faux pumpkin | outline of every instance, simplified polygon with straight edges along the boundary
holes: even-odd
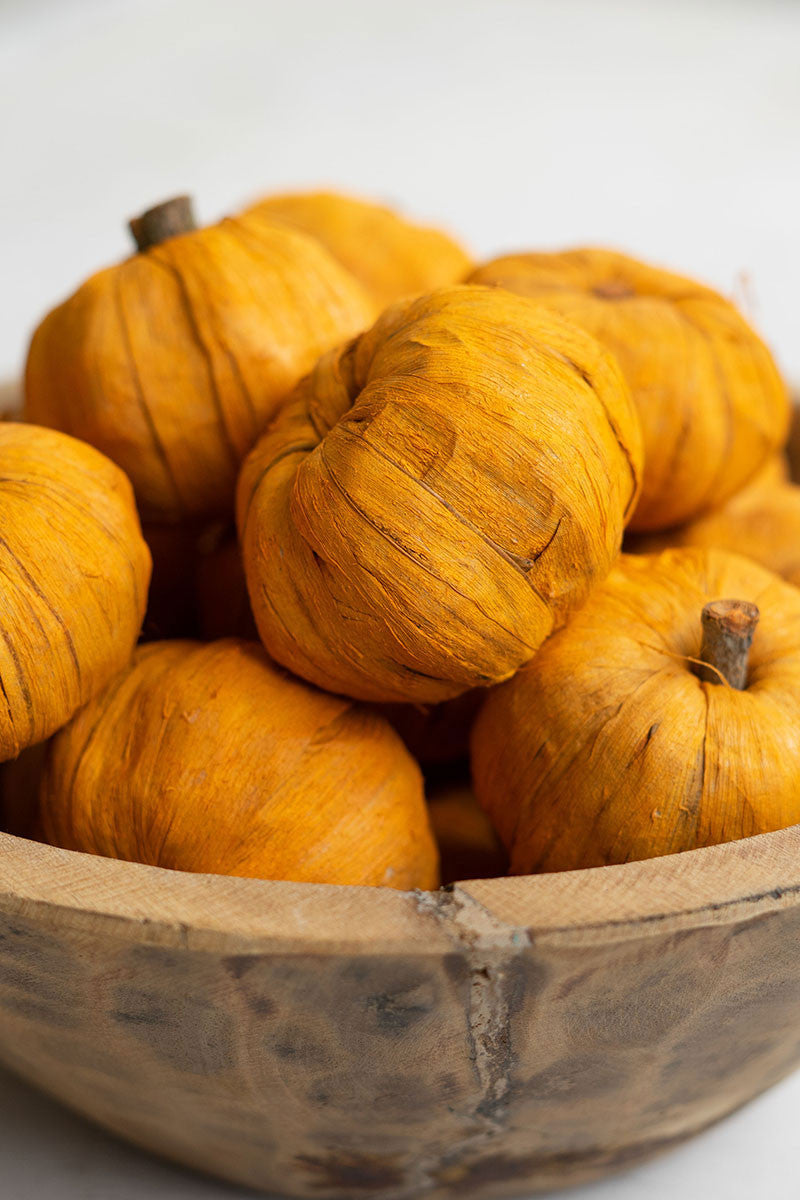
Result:
[[[0,617],[0,761],[14,757],[24,748],[44,739],[65,722],[126,664],[136,643],[145,609],[151,561],[142,536],[129,482],[121,471],[98,451],[60,433],[14,422],[1,422],[0,427],[0,504],[3,513],[0,534],[0,578],[3,584]]]
[[[271,656],[292,670],[329,690],[373,701],[436,702],[511,676],[606,574],[619,549],[624,520],[635,501],[641,467],[640,431],[629,394],[613,357],[588,335],[521,298],[499,289],[461,286],[445,289],[389,309],[368,333],[325,357],[300,385],[242,467],[238,496],[238,520],[248,587],[259,633]]]
[[[659,530],[683,523],[722,503],[746,483],[785,439],[789,413],[787,393],[768,349],[733,306],[709,288],[609,250],[584,249],[558,253],[519,254],[497,259],[477,269],[471,277],[474,282],[497,285],[527,296],[565,316],[594,335],[617,356],[638,407],[644,434],[645,468],[640,499],[630,524],[636,530]]]
[[[257,644],[226,640],[209,644],[175,641],[141,646],[131,666],[52,740],[42,786],[41,819],[46,840],[63,847],[180,870],[309,882],[430,888],[437,885],[437,854],[429,826],[419,770],[388,723],[366,709],[306,686],[275,667]]]
[[[442,885],[475,878],[491,878],[504,875],[508,866],[507,857],[488,817],[479,805],[468,782],[456,781],[434,787],[429,797],[429,810],[432,827],[439,849],[441,864]]]
[[[473,729],[472,758],[475,791],[510,853],[512,872],[558,871],[644,859],[772,831],[800,821],[800,591],[745,557],[717,550],[678,549],[651,556],[625,556],[570,624],[546,643],[529,666],[487,697]],[[708,652],[710,631],[720,635]],[[723,601],[737,601],[730,612]]]
[[[405,219],[388,207],[335,192],[304,192],[267,197],[247,211],[252,214],[286,222],[319,240],[341,264],[359,280],[382,309],[396,300],[463,280],[473,265],[464,250],[448,235],[436,229],[424,227]]]
[[[243,216],[197,230],[187,205],[174,201],[158,207],[132,223],[140,251],[125,261],[92,276],[75,294],[51,312],[34,333],[26,367],[25,408],[27,419],[72,433],[101,449],[126,470],[133,483],[143,520],[161,522],[230,514],[239,463],[291,387],[325,350],[366,326],[375,315],[372,300],[319,242],[284,224]]]
[[[631,549],[637,552],[652,552],[668,546],[715,547],[740,553],[753,559],[795,585],[800,587],[800,486],[790,483],[781,483],[770,486],[749,486],[736,495],[724,506],[678,529],[632,541]]]

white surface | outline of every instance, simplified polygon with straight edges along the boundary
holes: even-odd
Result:
[[[0,376],[18,372],[31,326],[46,309],[94,269],[127,252],[124,218],[176,191],[193,190],[202,216],[211,217],[268,188],[327,182],[397,200],[413,214],[450,224],[482,255],[513,247],[607,242],[696,275],[744,298],[788,373],[800,379],[800,5],[766,0],[645,3],[615,0],[362,0],[256,2],[252,0],[0,0]],[[101,1135],[0,1073],[0,1197],[7,1200],[215,1200],[243,1194],[164,1166]],[[590,1200],[651,1199],[797,1200],[800,1169],[800,1076],[688,1146],[626,1177],[575,1194]]]

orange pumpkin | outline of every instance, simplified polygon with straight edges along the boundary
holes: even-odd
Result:
[[[126,664],[135,646],[145,609],[151,561],[141,533],[130,484],[122,472],[98,451],[60,433],[14,422],[0,422],[0,498],[3,516],[0,534],[0,573],[3,583],[0,617],[0,761],[14,757],[23,749],[49,736]]]
[[[520,254],[497,259],[475,270],[472,282],[498,285],[531,298],[570,319],[598,338],[618,359],[639,410],[644,434],[645,468],[640,499],[629,526],[637,530],[659,530],[683,523],[724,502],[745,484],[786,439],[789,413],[787,393],[768,349],[733,306],[715,292],[692,281],[607,250],[584,249],[554,254]]]
[[[651,556],[625,556],[570,624],[546,643],[533,661],[512,680],[488,695],[473,729],[472,758],[475,791],[510,853],[512,872],[559,871],[644,859],[772,831],[800,821],[800,591],[746,558],[716,550],[682,549]],[[739,603],[730,610],[719,602],[729,597]],[[709,649],[709,629],[720,635]]]
[[[329,690],[380,702],[436,702],[511,676],[606,574],[619,549],[625,516],[635,503],[641,466],[640,433],[635,412],[615,360],[594,339],[529,302],[498,289],[455,286],[389,309],[371,331],[320,360],[245,462],[238,489],[238,521],[248,588],[259,633],[270,654],[290,669]]]
[[[388,207],[335,192],[304,192],[266,197],[247,211],[272,221],[280,220],[317,238],[336,259],[362,283],[381,309],[401,298],[426,292],[464,279],[472,264],[464,250],[447,234],[406,220]]]
[[[208,644],[174,641],[139,648],[131,666],[52,740],[42,785],[41,820],[46,840],[63,847],[180,870],[323,883],[380,885],[404,889],[437,886],[437,855],[426,812],[420,771],[390,726],[375,713],[302,684],[272,665],[258,645],[229,640]]]
[[[133,482],[142,518],[156,523],[230,514],[239,463],[293,385],[325,350],[364,327],[374,316],[374,304],[358,284],[317,241],[284,224],[243,216],[195,230],[187,207],[169,201],[133,223],[141,250],[123,263],[92,276],[75,294],[51,312],[34,333],[26,366],[25,411],[28,420],[61,429],[94,444],[125,469]]]

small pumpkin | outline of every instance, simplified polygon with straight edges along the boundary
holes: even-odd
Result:
[[[42,783],[40,820],[46,840],[62,847],[179,870],[322,883],[381,885],[397,888],[434,888],[438,880],[437,853],[430,830],[419,770],[386,720],[349,701],[320,692],[292,678],[270,663],[260,646],[231,639],[208,644],[177,641],[149,644],[138,649],[131,666],[52,740]]]
[[[689,548],[648,556],[625,556],[570,624],[546,643],[534,660],[511,681],[488,695],[472,731],[472,760],[475,791],[510,854],[512,872],[559,871],[644,859],[776,830],[800,821],[800,591],[747,558],[721,551]]]
[[[753,559],[795,585],[800,587],[800,486],[788,482],[768,483],[761,477],[738,493],[722,507],[682,527],[659,534],[632,539],[630,549],[635,552],[653,552],[669,546],[715,547],[739,553]]]
[[[399,299],[463,280],[473,265],[465,251],[450,236],[439,230],[421,226],[402,217],[388,207],[336,192],[315,191],[281,194],[265,198],[248,210],[250,214],[283,221],[317,238],[338,261],[362,283],[381,309]]]
[[[639,410],[644,435],[645,467],[641,496],[630,523],[631,529],[653,531],[681,524],[724,502],[746,483],[773,452],[784,444],[790,412],[786,390],[768,349],[731,303],[709,288],[613,251],[582,248],[561,253],[519,254],[496,259],[476,269],[471,281],[502,286],[546,305],[593,334],[617,356]]]
[[[33,335],[26,366],[25,415],[32,422],[55,427],[92,443],[124,468],[133,482],[143,520],[160,523],[230,514],[239,463],[293,385],[324,351],[366,326],[375,316],[374,302],[319,242],[284,224],[242,216],[198,230],[184,198],[155,207],[132,224],[140,251],[118,265],[95,274],[43,320]]]
[[[456,286],[391,308],[359,339],[327,355],[301,384],[245,462],[238,487],[238,522],[248,588],[259,633],[272,658],[320,686],[358,698],[382,702],[436,702],[509,677],[605,575],[618,552],[625,516],[635,502],[641,468],[640,430],[631,400],[614,359],[588,335],[523,299],[498,289]]]
[[[23,749],[45,738],[64,723],[124,666],[133,651],[145,612],[151,560],[142,536],[130,485],[123,473],[98,451],[60,433],[10,421],[0,423],[0,500],[3,516],[0,538],[0,575],[3,584],[0,623],[0,761],[14,757]]]
[[[506,874],[508,865],[507,857],[488,817],[478,803],[468,781],[451,781],[434,787],[428,798],[431,823],[440,853],[442,885],[446,885],[463,880],[501,876]]]

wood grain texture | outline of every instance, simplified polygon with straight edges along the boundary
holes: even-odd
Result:
[[[470,882],[436,894],[328,887],[185,874],[77,854],[0,834],[0,1058],[24,1076],[96,1121],[147,1148],[192,1166],[269,1192],[323,1200],[506,1197],[587,1180],[642,1160],[715,1121],[789,1072],[800,1058],[800,827],[649,862],[555,875]]]

